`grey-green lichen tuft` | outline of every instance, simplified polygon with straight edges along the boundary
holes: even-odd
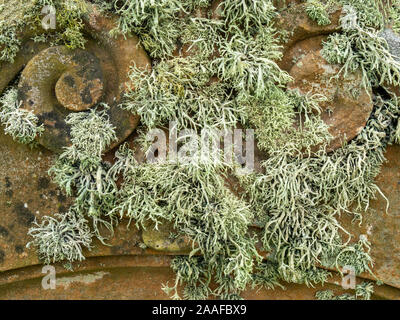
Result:
[[[21,143],[28,144],[33,143],[35,138],[43,132],[43,125],[39,125],[39,119],[30,111],[21,108],[17,98],[17,88],[9,88],[0,99],[0,121],[4,128],[5,133],[13,137],[13,139]]]

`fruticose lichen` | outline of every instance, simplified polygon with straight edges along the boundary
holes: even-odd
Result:
[[[43,130],[43,125],[38,124],[39,119],[30,111],[20,108],[20,105],[17,99],[17,90],[14,88],[9,88],[0,99],[0,121],[4,126],[5,133],[11,135],[13,139],[21,143],[29,144],[33,142],[37,135],[40,135]]]
[[[343,64],[342,72],[346,75],[360,69],[363,76],[363,85],[366,87],[388,86],[389,85],[399,86],[400,82],[400,63],[389,51],[387,41],[379,35],[379,31],[369,25],[360,18],[355,8],[349,5],[343,7],[344,14],[341,18],[341,26],[344,33],[331,35],[324,45],[322,54],[327,61],[333,64]]]
[[[19,0],[2,0],[0,3],[0,44],[2,48],[0,56],[0,61],[6,61],[13,62],[16,54],[19,51],[22,39],[18,36],[21,30],[31,30],[32,37],[41,35],[54,44],[63,44],[72,49],[84,47],[85,40],[82,32],[83,28],[83,24],[81,18],[85,11],[85,4],[84,0],[33,0],[29,1]],[[41,13],[44,8],[48,8],[47,13],[55,12],[56,32],[50,32],[44,36],[42,22],[46,14]]]
[[[38,248],[38,256],[47,264],[64,260],[73,261],[77,260],[80,261],[84,259],[83,248],[90,249],[93,236],[86,219],[72,208],[67,213],[55,214],[54,217],[50,216],[44,217],[41,223],[34,221],[34,226],[29,230],[28,234],[34,238],[33,242],[28,243],[28,247],[33,244]]]
[[[329,0],[327,4],[322,3],[321,1],[315,0],[308,0],[306,3],[306,11],[308,15],[310,18],[318,23],[318,25],[328,25],[332,22],[331,21],[329,17],[329,13],[327,11],[328,6],[330,1]]]
[[[370,282],[363,282],[360,284],[356,285],[355,290],[355,294],[353,295],[347,293],[335,296],[334,292],[331,290],[318,291],[316,294],[316,299],[321,300],[370,300],[372,295],[374,292],[374,287],[372,283]]]
[[[109,174],[110,164],[102,160],[102,155],[105,149],[115,138],[115,133],[114,129],[110,123],[106,112],[108,107],[107,105],[99,105],[98,107],[85,112],[75,113],[70,114],[67,119],[67,123],[71,125],[72,146],[65,148],[64,152],[60,155],[54,166],[50,168],[49,173],[55,182],[65,191],[68,196],[75,196],[75,210],[80,214],[85,215],[92,220],[96,234],[101,241],[105,240],[100,234],[98,228],[98,224],[105,226],[112,232],[112,222],[104,220],[110,210],[114,208],[117,189],[115,180],[109,178]]]
[[[88,228],[91,219],[95,235],[105,242],[97,224],[105,225],[111,232],[117,220],[128,218],[142,229],[150,219],[156,227],[166,221],[172,222],[179,235],[186,236],[191,240],[192,250],[189,256],[176,256],[171,267],[176,273],[176,281],[171,287],[165,283],[164,290],[175,298],[200,299],[212,295],[223,298],[240,298],[240,292],[250,286],[272,288],[285,286],[283,282],[301,283],[310,286],[327,282],[331,274],[319,266],[337,269],[345,265],[355,266],[357,274],[372,270],[368,239],[362,238],[356,243],[351,243],[351,236],[340,224],[337,218],[342,212],[360,220],[379,189],[374,181],[382,166],[386,146],[393,141],[400,142],[400,127],[396,128],[400,112],[398,99],[389,92],[378,94],[377,87],[400,86],[400,64],[390,53],[386,42],[379,34],[386,22],[397,15],[395,9],[388,8],[379,0],[365,0],[306,1],[306,13],[320,25],[329,24],[330,5],[343,5],[341,21],[342,32],[330,35],[324,46],[323,55],[329,62],[343,65],[342,71],[346,75],[361,69],[364,87],[375,89],[375,108],[366,126],[358,137],[331,153],[325,151],[331,138],[327,126],[321,119],[319,104],[326,99],[322,94],[303,94],[285,87],[292,78],[278,67],[277,61],[282,58],[282,49],[279,39],[283,30],[276,30],[274,20],[279,13],[271,0],[222,0],[214,13],[206,10],[211,3],[205,0],[169,0],[107,1],[95,0],[103,14],[111,13],[118,16],[118,24],[110,35],[135,33],[153,60],[152,72],[142,71],[133,65],[130,74],[135,89],[128,90],[120,107],[140,115],[143,134],[155,128],[166,128],[172,120],[176,129],[226,129],[239,127],[254,128],[258,146],[267,156],[259,173],[238,174],[236,164],[222,162],[184,163],[169,161],[162,163],[139,163],[134,156],[134,151],[124,144],[117,150],[115,164],[106,163],[102,157],[106,147],[114,141],[115,134],[102,104],[89,111],[73,114],[67,119],[71,129],[72,145],[65,149],[49,172],[57,184],[69,195],[77,197],[69,213],[57,215],[59,221],[49,217],[29,230],[44,262],[83,259],[82,247],[90,248],[91,233]],[[38,7],[49,4],[56,6],[61,26],[67,26],[66,31],[59,30],[47,38],[37,34],[35,40],[63,43],[72,48],[85,47],[80,17],[85,11],[81,1],[42,1],[32,1],[34,6],[23,25],[37,24]],[[6,31],[0,28],[0,42],[6,44],[2,51],[1,59],[11,61],[20,46],[14,30],[23,27],[18,25]],[[371,298],[372,290],[369,284],[356,287],[355,296],[345,295],[340,298]],[[227,187],[227,179],[237,179],[241,193]],[[15,136],[21,140],[34,138],[32,129]],[[257,239],[261,240],[262,250],[269,253],[264,260],[256,248]],[[317,294],[317,298],[334,299],[333,293],[324,291]],[[261,226],[261,238],[252,231],[252,225]],[[2,98],[3,105],[8,105],[9,93]],[[6,127],[13,134],[16,121]],[[300,126],[295,122],[300,115],[304,120]]]

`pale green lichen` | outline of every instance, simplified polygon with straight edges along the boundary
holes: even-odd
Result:
[[[75,261],[80,261],[84,259],[82,249],[91,249],[92,235],[87,220],[72,207],[67,213],[58,214],[54,214],[54,217],[44,216],[40,224],[35,220],[28,233],[29,236],[33,237],[33,241],[27,244],[27,248],[32,245],[37,246],[39,258],[47,264],[53,263],[64,260]]]
[[[42,11],[46,6],[54,8],[55,12],[55,24],[56,30],[47,37],[46,41],[53,45],[63,44],[72,49],[77,48],[83,48],[85,43],[83,32],[84,25],[81,17],[86,13],[86,6],[84,0],[33,0],[28,2],[21,0],[0,0],[0,45],[3,45],[0,56],[0,60],[4,61],[13,62],[15,57],[20,49],[22,37],[24,37],[24,32],[28,32],[33,37],[42,35],[44,31],[42,22],[45,17]]]
[[[126,93],[126,101],[122,107],[140,115],[142,124],[149,129],[159,126],[167,125],[169,121],[177,121],[177,130],[188,128],[202,128],[206,127],[217,128],[231,127],[240,122],[244,115],[244,108],[234,103],[227,86],[220,83],[209,83],[212,73],[209,65],[205,64],[195,58],[190,59],[176,58],[166,61],[162,61],[154,67],[151,73],[149,74],[134,67],[129,75],[136,89]]]
[[[232,103],[234,112],[244,107],[244,118],[241,111],[235,115],[229,125],[234,125],[240,121],[256,128],[259,148],[269,152],[270,158],[263,164],[264,173],[260,175],[239,177],[257,217],[265,222],[264,248],[273,252],[271,257],[276,263],[275,278],[265,282],[267,287],[277,285],[277,278],[292,282],[312,284],[326,281],[328,274],[315,269],[315,264],[332,257],[338,266],[345,262],[355,264],[358,272],[368,270],[371,262],[368,252],[358,245],[348,246],[348,241],[342,241],[339,231],[346,233],[335,218],[342,211],[348,212],[351,204],[356,203],[355,217],[360,217],[359,213],[368,207],[369,201],[379,190],[373,182],[384,160],[383,153],[392,119],[398,117],[398,107],[382,104],[378,107],[363,133],[353,142],[328,156],[322,148],[330,139],[327,128],[319,118],[319,103],[325,100],[323,96],[302,95],[297,92],[283,91],[283,87],[291,78],[275,65],[281,54],[270,22],[274,15],[271,2],[257,1],[250,3],[244,1],[237,5],[223,1],[218,10],[226,24],[224,32],[219,23],[215,25],[214,36],[209,43],[203,34],[196,30],[196,24],[190,24],[190,30],[184,39],[192,45],[194,57],[179,58],[157,64],[151,74],[139,73],[134,70],[131,77],[139,89],[128,95],[127,108],[140,114],[146,127],[165,126],[170,120],[177,119],[180,128],[191,127],[202,128],[214,121],[220,125],[212,115],[207,122],[187,107],[181,108],[194,97],[202,99],[201,92],[192,89],[205,86],[215,69],[220,80],[216,87],[232,88],[234,95],[223,99]],[[367,88],[385,82],[398,85],[398,65],[394,63],[385,43],[370,27],[382,26],[380,13],[377,20],[371,19],[368,10],[358,1],[347,1],[357,10],[358,20],[348,6],[342,19],[342,24],[346,32],[343,39],[358,57],[357,64],[348,61],[349,55],[331,62],[352,65],[348,72],[364,67],[364,84]],[[187,267],[186,263],[174,266],[177,276],[177,283],[173,288],[185,281],[190,285],[186,297],[205,296],[204,283],[200,282],[200,290],[195,290],[197,282],[180,274]],[[134,217],[141,219],[140,202],[127,202],[130,206],[128,212],[134,212]],[[297,130],[293,128],[295,116],[305,117],[304,125]],[[213,25],[205,20],[197,21],[200,32],[206,26],[212,30]],[[153,170],[150,181],[155,181],[167,171],[165,166],[163,173]],[[133,181],[129,184],[131,195],[125,199],[140,201],[132,197],[136,186]],[[156,222],[159,210],[148,210],[148,216]],[[316,145],[322,145],[316,157],[311,157],[311,148]],[[203,57],[209,57],[214,47],[221,54],[208,61]],[[207,280],[210,270],[200,269]],[[253,275],[254,284],[264,277]],[[352,41],[360,41],[359,47],[353,48]],[[196,37],[203,42],[200,47],[196,47]],[[228,40],[221,41],[221,34],[228,36]],[[158,198],[154,195],[148,198],[151,202]],[[176,181],[168,183],[182,183],[175,174]],[[217,99],[215,105],[225,106]],[[197,60],[202,69],[192,63]],[[364,35],[356,40],[356,33]],[[374,11],[379,5],[370,6]],[[304,149],[309,155],[304,158]],[[224,286],[231,288],[228,281]],[[374,49],[370,53],[366,47]],[[173,169],[179,172],[179,166]]]
[[[327,8],[329,4],[325,5],[321,2],[317,0],[307,0],[306,5],[306,11],[308,15],[312,20],[316,21],[318,25],[328,25],[331,23],[328,12],[327,13]]]
[[[357,21],[361,28],[366,29],[371,27],[379,30],[383,28],[385,23],[385,19],[384,12],[390,8],[390,4],[383,0],[337,0],[338,3],[344,6],[353,7],[357,15]]]
[[[334,292],[331,290],[318,291],[315,296],[317,300],[370,300],[374,291],[374,287],[372,283],[368,282],[363,282],[360,284],[356,285],[355,292],[355,294],[351,294],[347,293],[335,296]]]
[[[383,152],[384,146],[389,141],[392,116],[398,116],[400,111],[397,104],[381,101],[381,105],[375,111],[363,132],[353,142],[329,155],[322,153],[315,157],[294,156],[283,151],[270,154],[270,158],[262,163],[264,173],[256,173],[245,176],[239,176],[242,185],[259,220],[265,227],[263,242],[264,248],[272,253],[286,279],[296,281],[298,270],[307,270],[328,257],[334,257],[337,267],[346,263],[351,264],[357,269],[357,273],[368,270],[372,260],[361,244],[354,246],[349,246],[341,241],[340,231],[346,233],[334,217],[341,212],[349,212],[348,208],[352,205],[356,205],[356,209],[362,211],[368,209],[369,201],[379,190],[374,181],[384,160]]]
[[[325,43],[322,52],[323,57],[329,62],[333,64],[343,64],[341,71],[345,77],[350,73],[361,70],[363,79],[363,86],[367,88],[385,85],[400,86],[400,62],[390,53],[387,42],[379,35],[379,31],[372,28],[372,27],[363,26],[360,12],[348,5],[343,8],[344,14],[340,20],[344,33],[340,34],[338,33],[331,35]]]
[[[5,133],[13,137],[13,139],[21,143],[28,144],[33,143],[34,139],[44,131],[43,125],[39,125],[39,120],[36,115],[34,115],[32,111],[20,108],[20,104],[17,99],[18,93],[16,88],[10,88],[0,99],[0,121],[4,126]]]
[[[197,7],[203,7],[209,3],[203,0],[165,0],[161,1],[147,0],[132,1],[128,0],[121,1],[113,0],[111,5],[112,11],[116,13],[119,17],[118,27],[111,33],[115,34],[119,33],[126,34],[132,32],[138,34],[142,44],[152,57],[159,58],[170,56],[177,47],[177,41],[183,30],[182,15],[188,14]]]
[[[253,95],[258,98],[262,98],[268,93],[268,89],[277,85],[282,85],[290,81],[290,76],[279,68],[276,62],[282,56],[279,46],[273,36],[275,30],[270,27],[264,26],[253,40],[249,35],[240,31],[235,32],[229,40],[220,44],[219,51],[221,56],[214,59],[211,65],[220,79],[230,84],[239,93],[239,97],[243,100],[245,95],[247,99]]]
[[[100,104],[97,108],[93,108],[86,112],[70,113],[66,119],[66,123],[71,126],[71,141],[73,145],[78,151],[81,154],[85,154],[99,160],[102,154],[105,150],[116,138],[115,129],[111,124],[107,112],[109,109],[108,105],[104,104]]]
[[[247,97],[247,101],[243,101],[240,96],[237,103],[246,107],[246,124],[250,127],[258,128],[255,133],[258,147],[262,150],[274,153],[283,150],[288,154],[309,153],[312,147],[329,142],[331,137],[328,131],[328,126],[319,118],[320,112],[319,103],[326,101],[324,95],[314,94],[301,95],[297,90],[284,90],[278,87],[271,86],[263,98]],[[296,119],[303,119],[300,122]]]
[[[252,214],[245,203],[233,195],[225,186],[224,178],[228,166],[215,165],[211,163],[198,165],[170,163],[158,164],[138,164],[131,149],[124,144],[116,154],[117,160],[109,174],[116,176],[122,174],[123,182],[119,191],[117,204],[109,214],[115,214],[132,219],[139,226],[144,227],[145,221],[152,220],[155,224],[155,229],[162,220],[170,221],[179,234],[187,236],[193,242],[193,249],[189,257],[178,260],[188,267],[195,267],[191,264],[199,259],[189,258],[195,254],[201,254],[204,261],[202,265],[208,274],[212,275],[215,282],[219,287],[212,292],[216,296],[225,293],[236,293],[244,290],[251,281],[254,264],[260,259],[255,247],[254,239],[247,234],[248,226],[252,219]],[[178,298],[177,285],[187,278],[179,271],[175,286],[165,290],[174,292],[174,297]],[[192,275],[186,294],[191,291],[193,286],[199,281],[198,276]],[[209,291],[205,290],[202,285],[199,290],[204,293]],[[204,276],[203,271],[200,276]]]
[[[276,287],[285,288],[281,283],[281,276],[279,272],[279,265],[276,263],[267,260],[257,266],[256,270],[253,275],[252,288],[262,287],[268,289],[275,289]]]
[[[7,28],[2,26],[0,32],[0,45],[4,47],[1,51],[0,60],[2,61],[6,61],[13,62],[16,55],[20,48],[21,41],[17,38],[16,27],[9,27]]]
[[[266,261],[257,266],[256,272],[253,275],[252,288],[262,287],[269,289],[274,289],[275,287],[286,288],[281,283],[282,281],[295,283],[304,284],[309,287],[313,287],[317,284],[323,285],[332,274],[328,271],[314,267],[302,270],[300,269],[293,269],[292,272],[288,273],[286,268],[281,268],[281,265],[275,261]]]
[[[246,33],[257,33],[264,28],[266,24],[270,23],[277,14],[277,13],[272,1],[267,0],[222,0],[218,9],[229,31],[238,32],[243,28]]]
[[[210,62],[205,59],[210,59],[215,52],[216,47],[219,47],[224,41],[226,34],[223,21],[197,17],[192,17],[186,21],[181,35],[181,41],[188,47],[186,50],[190,55],[194,55],[203,59],[202,63],[207,65]]]
[[[75,196],[75,207],[78,212],[91,218],[98,238],[102,241],[105,239],[99,233],[98,224],[103,225],[112,232],[113,230],[113,222],[108,220],[106,215],[114,207],[117,189],[116,182],[108,176],[108,171],[110,168],[110,164],[102,160],[102,155],[107,147],[116,139],[115,132],[108,118],[106,105],[102,105],[85,112],[77,113],[73,113],[68,116],[66,121],[71,127],[71,138],[72,146],[65,148],[65,150],[59,157],[54,165],[50,168],[49,173],[55,182],[70,196]]]
[[[58,38],[56,42],[66,45],[70,49],[80,48],[84,48],[86,41],[83,33],[84,25],[82,20],[82,16],[87,12],[85,4],[83,0],[66,0],[62,1],[54,1],[53,4],[56,10],[56,18],[57,28],[62,31],[58,34]]]
[[[163,290],[168,294],[173,293],[173,299],[179,299],[180,297],[176,289],[180,285],[185,284],[183,295],[184,299],[195,300],[199,300],[206,299],[209,294],[209,285],[211,281],[211,275],[208,270],[208,267],[205,261],[202,257],[194,257],[176,256],[171,264],[171,268],[176,273],[175,286],[171,288],[164,284]]]
[[[340,271],[342,267],[351,268],[356,276],[362,273],[367,271],[371,274],[373,274],[371,268],[374,265],[369,253],[370,251],[370,244],[365,235],[362,235],[357,243],[349,245],[339,250],[335,253],[330,256],[323,257],[322,264],[326,266],[331,268],[335,268]]]
[[[190,28],[182,37],[193,49],[193,56],[184,58],[180,57],[161,61],[155,65],[151,73],[141,71],[133,67],[130,78],[135,84],[135,90],[130,91],[126,96],[125,108],[140,115],[143,124],[148,129],[167,125],[169,121],[176,121],[176,129],[192,128],[197,129],[234,127],[239,123],[244,123],[250,127],[255,126],[259,145],[269,149],[282,149],[285,142],[290,143],[291,150],[298,150],[304,147],[308,149],[314,144],[323,142],[329,138],[327,127],[318,117],[319,103],[325,99],[321,96],[302,95],[298,92],[285,92],[283,86],[292,79],[287,73],[282,72],[275,61],[281,57],[280,47],[274,35],[275,31],[270,24],[257,29],[260,24],[269,23],[274,14],[271,10],[272,3],[267,4],[260,1],[256,3],[247,3],[253,16],[236,21],[236,29],[233,23],[229,23],[230,27],[224,30],[219,22],[211,23],[204,19],[190,22]],[[123,194],[119,210],[140,223],[148,219],[157,223],[161,217],[179,221],[178,214],[186,207],[181,204],[187,202],[190,210],[186,209],[185,214],[191,216],[197,194],[205,193],[216,178],[210,178],[208,169],[216,177],[221,173],[213,168],[186,171],[190,168],[176,165],[139,165],[134,163],[129,166],[135,174],[135,179],[124,176]],[[247,270],[242,277],[247,280],[238,285],[229,277],[220,274],[223,264],[215,270],[211,269],[206,272],[213,273],[219,286],[218,294],[223,295],[228,292],[236,294],[250,282],[252,271]],[[189,185],[181,179],[186,176],[202,180],[207,178],[207,183],[197,183],[201,188],[195,193],[180,193],[179,189],[190,190]],[[236,15],[245,14],[240,7],[235,8],[229,3],[222,3],[223,17],[228,21]],[[283,278],[310,283],[303,269],[301,274],[280,272]],[[203,239],[199,239],[197,233],[191,234],[189,226],[183,226],[177,222],[176,229],[183,229],[196,244],[202,245]],[[299,131],[292,127],[298,113],[305,117],[304,125]],[[160,198],[163,194],[167,195],[176,194],[181,196],[178,201],[180,208],[174,208],[175,201]],[[249,222],[243,224],[243,243],[248,240],[247,230]],[[254,8],[262,8],[268,16],[256,15]],[[210,83],[211,76],[216,72],[221,81]],[[208,60],[215,47],[221,55]],[[215,35],[210,38],[203,35],[204,27]],[[221,41],[221,35],[232,34],[229,41]],[[151,195],[147,195],[151,183],[158,183],[154,187]],[[216,248],[206,248],[203,252],[215,252]],[[253,253],[245,259],[252,260],[258,256]],[[210,192],[205,203],[210,203],[212,196]],[[149,182],[139,189],[144,178]],[[194,293],[194,285],[189,283],[190,292]],[[212,193],[224,194],[224,190],[217,193],[215,185]],[[183,281],[178,272],[177,283]],[[176,173],[181,171],[186,174],[182,177]],[[256,35],[253,39],[246,31]],[[178,297],[175,284],[174,296]],[[144,198],[134,195],[145,194]],[[159,207],[160,202],[167,208]],[[234,204],[233,198],[226,196]],[[245,26],[244,32],[239,26]],[[247,256],[253,250],[248,249]]]
[[[1,61],[14,62],[14,59],[20,48],[21,42],[17,35],[18,31],[25,26],[26,22],[26,12],[27,8],[31,9],[34,5],[31,3],[24,6],[21,0],[0,0],[0,42],[1,50],[0,59]]]
[[[40,11],[47,6],[49,8],[53,8],[55,13],[55,24],[56,30],[48,38],[48,39],[52,45],[64,45],[71,49],[80,48],[84,48],[86,41],[83,32],[84,25],[82,19],[83,15],[87,13],[86,5],[84,0],[34,0],[34,8],[26,13],[27,14],[26,21],[31,23],[31,20],[39,35],[43,32],[42,19],[46,16]]]
[[[389,19],[389,24],[391,24],[394,31],[398,33],[400,33],[400,1],[398,0],[391,0],[392,4],[390,8],[389,9],[389,15],[388,13]]]

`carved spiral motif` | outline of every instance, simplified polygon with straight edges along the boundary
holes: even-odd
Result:
[[[22,71],[18,86],[18,99],[22,108],[32,111],[43,125],[45,130],[37,139],[40,144],[53,151],[60,152],[70,144],[70,129],[65,120],[67,115],[72,112],[80,112],[88,109],[102,102],[110,106],[108,113],[111,124],[115,127],[117,139],[108,149],[113,148],[127,138],[137,126],[139,117],[119,107],[125,89],[132,87],[128,75],[130,66],[135,63],[137,67],[145,69],[150,67],[150,60],[144,50],[138,43],[138,39],[135,35],[125,37],[121,35],[115,38],[111,37],[108,33],[116,26],[114,17],[103,17],[94,6],[88,5],[88,12],[83,18],[86,42],[84,50],[80,49],[71,50],[64,46],[52,46],[32,41],[29,30],[21,35],[23,44],[13,64],[7,63],[1,63],[2,77],[0,81],[0,92]]]

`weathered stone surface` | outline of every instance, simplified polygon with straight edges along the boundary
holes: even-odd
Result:
[[[388,28],[387,28],[381,32],[380,35],[382,37],[387,41],[390,53],[399,61],[400,61],[400,36],[393,31],[392,29]]]
[[[387,161],[383,166],[381,171],[376,180],[378,186],[387,199],[378,193],[376,199],[370,202],[370,209],[367,213],[363,215],[363,222],[360,227],[357,223],[351,223],[352,218],[344,214],[340,219],[343,226],[354,235],[354,239],[356,242],[361,234],[366,235],[371,244],[371,255],[374,261],[374,266],[373,270],[377,278],[382,280],[387,284],[400,289],[400,206],[400,146],[394,145],[389,147],[385,155]],[[374,279],[371,275],[365,274],[364,277]]]
[[[129,299],[166,299],[170,298],[161,290],[161,284],[174,283],[174,274],[168,266],[172,257],[152,255],[153,256],[120,256],[93,258],[83,262],[76,266],[74,272],[68,271],[60,266],[56,266],[56,288],[52,290],[44,290],[42,286],[43,275],[41,266],[34,266],[16,271],[6,272],[0,280],[0,299]],[[246,299],[267,300],[313,300],[317,291],[330,289],[337,295],[345,293],[353,294],[353,290],[345,290],[340,286],[341,278],[336,275],[331,278],[325,286],[308,287],[301,285],[283,283],[284,288],[278,287],[274,290],[259,289],[249,289],[242,293],[242,297]],[[373,299],[399,299],[399,292],[388,286],[376,286]]]
[[[340,72],[342,66],[329,64],[321,55],[322,43],[324,36],[311,38],[297,43],[287,54],[295,62],[289,70],[289,74],[293,77],[294,81],[289,84],[288,88],[293,89],[297,88],[304,94],[324,94],[329,101],[320,104],[321,110],[321,118],[326,124],[330,126],[329,131],[334,138],[328,146],[328,151],[334,150],[342,146],[345,141],[350,141],[360,133],[365,126],[373,108],[372,97],[372,92],[362,88],[362,76],[360,72],[344,76],[342,72],[337,79],[335,78]]]
[[[305,4],[297,4],[282,12],[277,22],[278,28],[288,31],[288,37],[283,44],[283,57],[279,64],[282,69],[287,71],[295,80],[289,84],[288,89],[298,88],[302,93],[325,94],[329,101],[321,104],[322,113],[321,117],[324,122],[330,126],[330,133],[334,137],[327,150],[332,151],[342,146],[344,141],[349,141],[361,132],[369,117],[373,107],[371,97],[371,92],[361,88],[361,73],[344,76],[342,75],[336,80],[331,79],[340,72],[341,67],[330,65],[321,55],[322,43],[329,34],[340,31],[339,19],[342,11],[340,7],[335,8],[330,14],[331,24],[324,26],[320,26],[309,18],[305,10]]]
[[[286,30],[288,33],[286,41],[282,43],[283,47],[283,58],[279,65],[285,70],[288,70],[287,64],[291,64],[291,57],[285,53],[299,42],[313,37],[330,34],[335,32],[340,31],[339,19],[342,11],[341,7],[335,8],[330,14],[331,24],[324,26],[319,25],[308,17],[305,8],[305,4],[299,4],[290,7],[279,16],[275,26],[279,30]]]
[[[48,48],[42,44],[30,41],[32,30],[27,30],[21,35],[22,49],[17,55],[14,63],[1,63],[0,68],[5,75],[0,82],[0,93],[16,77],[19,71],[27,64],[23,71],[18,90],[18,99],[23,102],[21,107],[33,111],[44,125],[45,130],[41,136],[37,137],[38,142],[52,151],[60,152],[70,144],[70,129],[64,120],[70,112],[85,110],[95,105],[99,102],[104,102],[110,106],[108,112],[110,121],[116,129],[117,141],[109,146],[109,150],[119,144],[127,138],[137,126],[139,117],[119,107],[124,91],[129,88],[134,89],[128,75],[133,62],[143,70],[150,69],[152,63],[135,35],[111,37],[109,33],[116,25],[116,18],[101,15],[95,7],[88,5],[88,14],[84,17],[85,31],[87,35],[87,41],[85,45],[85,50],[70,50],[62,46]]]
[[[185,237],[175,237],[174,235],[175,231],[171,223],[166,222],[158,225],[158,229],[155,229],[155,225],[150,223],[146,227],[146,229],[142,231],[142,238],[145,245],[150,248],[161,251],[165,252],[176,253],[189,253],[192,248],[192,244],[189,238]]]
[[[396,34],[391,28],[386,28],[386,29],[382,31],[380,35],[387,41],[390,53],[394,56],[396,60],[400,62],[400,35]],[[383,85],[390,91],[400,97],[400,88],[399,86],[389,85],[386,83]]]
[[[57,100],[66,108],[73,111],[81,111],[86,110],[95,105],[99,102],[103,94],[103,83],[102,79],[90,80],[91,79],[82,78],[78,70],[63,73],[56,84],[55,89]],[[101,71],[100,65],[95,70],[100,73]],[[83,71],[83,77],[87,76],[87,72]]]
[[[0,171],[0,265],[0,271],[23,267],[28,265],[37,264],[38,260],[34,254],[29,254],[25,246],[29,240],[27,232],[34,219],[47,214],[66,211],[70,202],[50,180],[47,171],[54,157],[51,153],[43,148],[31,150],[29,147],[15,143],[10,137],[4,135],[1,127],[0,142],[0,152],[2,156]]]

